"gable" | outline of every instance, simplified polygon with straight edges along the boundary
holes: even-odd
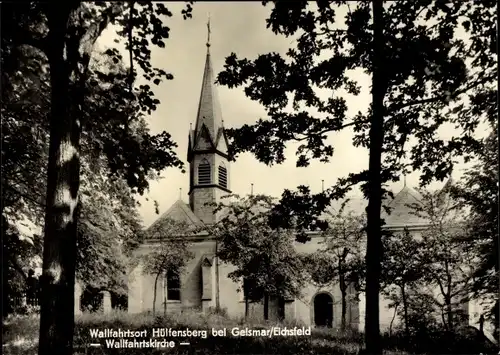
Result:
[[[162,221],[162,220],[171,219],[178,222],[185,223],[194,228],[201,226],[203,223],[194,214],[191,210],[188,205],[181,200],[178,200],[162,215],[154,222],[151,225],[148,230]]]
[[[214,257],[213,255],[204,255],[202,258],[201,265],[207,267],[211,267],[213,265]]]
[[[209,131],[205,124],[203,124],[200,131],[197,136],[196,138],[194,150],[205,150],[210,149],[214,147]]]
[[[217,139],[216,142],[216,146],[217,150],[223,153],[227,154],[228,152],[228,144],[227,137],[225,133],[224,129],[221,128],[218,133]]]

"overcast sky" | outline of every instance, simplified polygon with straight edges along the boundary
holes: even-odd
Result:
[[[163,83],[154,90],[161,104],[148,120],[153,133],[168,131],[178,145],[177,151],[181,159],[186,162],[189,125],[195,122],[206,53],[207,23],[208,13],[211,20],[211,51],[214,74],[221,71],[226,57],[233,51],[241,58],[254,59],[257,55],[272,52],[285,53],[293,44],[292,39],[274,35],[265,25],[271,6],[263,7],[260,2],[199,2],[194,4],[193,19],[183,20],[179,11],[184,7],[184,3],[165,3],[174,14],[166,23],[172,31],[164,49],[154,48],[152,52],[153,66],[162,68],[174,75],[174,80]],[[329,138],[336,150],[330,163],[312,162],[308,168],[296,168],[295,150],[297,145],[290,144],[287,150],[287,161],[281,165],[270,167],[258,162],[251,154],[241,155],[231,168],[230,185],[233,192],[241,195],[248,194],[253,182],[255,192],[279,197],[285,188],[293,189],[302,184],[309,185],[313,192],[321,192],[321,180],[325,180],[325,188],[335,184],[336,180],[350,173],[366,169],[368,165],[367,149],[354,148],[351,143],[352,131],[345,131]],[[179,197],[182,188],[182,199],[188,202],[189,177],[178,170],[171,168],[162,173],[163,179],[151,182],[150,191],[140,200],[142,204],[140,211],[145,226],[150,225],[158,216],[154,213],[153,198],[159,202],[160,213],[165,212]],[[228,89],[224,87],[217,87],[225,127],[238,127],[246,123],[250,124],[261,118],[265,118],[265,111],[259,104],[247,98],[242,89]],[[370,102],[369,77],[356,72],[356,77],[364,89],[361,95],[354,97],[346,97],[350,114],[366,110]],[[99,42],[99,47],[113,46],[114,30],[105,31]],[[407,185],[417,186],[418,174],[407,176]],[[402,178],[400,183],[393,186],[396,191],[403,187]],[[458,168],[453,176],[461,174]]]

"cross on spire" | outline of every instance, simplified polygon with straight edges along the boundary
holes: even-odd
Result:
[[[211,32],[210,25],[210,14],[208,14],[207,29],[207,41],[206,46],[209,47],[210,47],[210,36]]]

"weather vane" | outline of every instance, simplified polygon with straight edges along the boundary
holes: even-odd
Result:
[[[211,32],[210,27],[210,13],[208,13],[207,30],[208,30],[207,37],[207,44],[206,42],[207,47],[210,47],[210,36]]]

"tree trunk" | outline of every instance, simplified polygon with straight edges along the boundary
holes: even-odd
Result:
[[[81,125],[79,118],[83,100],[83,87],[93,45],[112,17],[119,13],[120,6],[112,5],[112,11],[102,16],[101,21],[95,23],[83,34],[70,26],[78,26],[80,19],[80,1],[70,1],[49,10],[47,15],[49,31],[45,45],[50,68],[51,94],[50,137],[47,173],[47,189],[45,218],[42,275],[40,279],[41,289],[40,310],[39,354],[73,355],[75,277],[77,248],[77,223],[79,207],[80,163],[79,158],[80,146],[79,142]]]
[[[49,21],[50,30],[49,34],[50,50],[48,54],[51,76],[51,113],[49,154],[47,174],[47,190],[44,235],[43,266],[41,281],[41,306],[39,344],[39,354],[69,355],[73,353],[75,276],[76,265],[77,225],[79,205],[78,201],[80,161],[79,154],[80,122],[71,109],[75,98],[70,92],[70,80],[71,68],[66,56],[66,26],[74,3],[60,7],[57,13],[53,13]]]
[[[159,277],[161,273],[157,273],[156,278],[155,276],[154,288],[153,303],[152,312],[154,316],[156,309],[157,291],[157,285]]]
[[[385,94],[384,76],[382,67],[384,50],[383,29],[383,2],[379,0],[373,0],[373,26],[374,30],[373,45],[372,104],[372,113],[370,129],[369,158],[369,178],[368,185],[369,201],[367,211],[367,225],[366,278],[366,307],[365,330],[365,339],[366,353],[377,355],[382,353],[379,318],[379,298],[380,286],[379,282],[381,263],[380,259],[382,250],[381,241],[381,225],[380,220],[382,197],[381,161],[384,132],[383,131],[384,107],[383,101]]]
[[[245,318],[248,318],[249,308],[249,300],[247,295],[245,295]]]
[[[264,295],[264,302],[263,306],[264,310],[264,320],[266,320],[266,322],[269,318],[269,296],[267,292]]]
[[[446,310],[446,314],[447,318],[448,328],[449,331],[453,331],[454,327],[453,313],[453,309],[451,301],[452,300],[448,297],[445,298]]]
[[[446,329],[444,330],[449,330],[445,315],[445,306],[441,306],[441,316],[444,328]]]
[[[165,287],[165,282],[163,284],[163,304],[164,316],[168,315],[167,314],[167,307],[168,291],[168,285],[166,285],[167,287]],[[166,276],[165,274],[163,280],[166,280]]]
[[[341,331],[345,331],[346,327],[346,322],[347,304],[346,300],[347,292],[347,288],[345,280],[345,278],[342,274],[340,277],[340,281],[341,301]]]
[[[395,306],[394,313],[389,326],[389,335],[391,338],[392,334],[392,330],[393,324],[397,314],[398,306],[400,305],[396,304]]]
[[[215,297],[216,309],[216,313],[219,314],[220,312],[220,282],[219,267],[218,246],[218,242],[216,239],[215,244],[215,248],[216,248],[215,252],[215,256],[214,260],[215,264],[215,269],[216,293]]]
[[[401,287],[401,292],[403,304],[404,317],[405,327],[405,334],[408,339],[409,337],[409,328],[408,311],[407,296],[405,290],[405,286]]]

